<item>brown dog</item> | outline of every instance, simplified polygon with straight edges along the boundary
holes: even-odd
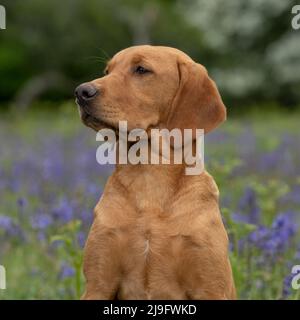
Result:
[[[84,299],[236,299],[235,290],[230,263],[228,257],[228,239],[218,207],[218,189],[212,177],[205,171],[199,175],[185,175],[185,164],[155,165],[117,165],[114,174],[109,178],[102,197],[96,207],[94,221],[86,244],[84,258],[84,271],[87,282]],[[207,133],[226,119],[226,110],[214,83],[209,77],[205,68],[177,49],[152,46],[136,46],[124,50],[116,54],[107,65],[105,77],[80,85],[76,90],[77,101],[83,122],[94,129],[109,128],[116,130],[119,120],[128,121],[128,129],[175,128],[203,128]]]

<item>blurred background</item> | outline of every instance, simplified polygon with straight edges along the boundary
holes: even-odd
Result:
[[[1,4],[6,8],[6,30],[0,30],[0,261],[7,269],[7,290],[0,290],[0,299],[77,299],[83,291],[83,278],[81,272],[82,250],[92,219],[92,210],[101,195],[104,184],[113,167],[97,165],[95,157],[97,146],[94,133],[80,123],[73,97],[74,88],[81,83],[101,76],[106,62],[118,51],[131,45],[148,44],[171,46],[180,49],[205,66],[216,83],[228,109],[228,121],[219,129],[206,137],[206,161],[208,170],[215,178],[220,188],[222,214],[230,236],[230,253],[239,297],[245,299],[298,299],[300,294],[291,288],[291,267],[300,261],[299,231],[300,193],[300,134],[299,130],[300,100],[300,32],[291,28],[291,11],[296,2],[291,0],[226,0],[181,0],[128,1],[90,0],[41,1],[37,0],[2,0]]]
[[[54,101],[70,98],[75,85],[83,81],[101,75],[106,61],[118,51],[128,46],[140,44],[150,44],[172,46],[187,52],[191,57],[205,65],[218,84],[224,98],[231,111],[245,112],[246,107],[264,104],[296,108],[299,101],[300,91],[299,32],[291,28],[291,9],[296,1],[262,0],[243,1],[229,0],[225,3],[220,0],[207,1],[203,0],[189,1],[156,0],[152,1],[67,0],[63,1],[14,0],[1,2],[7,9],[7,29],[0,32],[0,97],[3,107],[12,101],[19,106],[28,107],[36,99]]]

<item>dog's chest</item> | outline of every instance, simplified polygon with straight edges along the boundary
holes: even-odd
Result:
[[[139,171],[130,172],[130,174],[124,173],[125,178],[129,176],[132,178],[122,181],[125,186],[128,193],[128,201],[133,202],[132,208],[135,208],[130,224],[120,230],[118,238],[122,244],[126,243],[122,251],[121,265],[125,271],[121,280],[119,298],[152,298],[162,290],[155,288],[154,284],[158,281],[163,282],[170,277],[174,277],[174,285],[167,294],[167,296],[174,294],[174,298],[182,298],[181,291],[177,285],[177,272],[178,266],[182,264],[179,258],[188,245],[188,241],[180,235],[177,227],[182,222],[180,218],[173,216],[174,201],[176,201],[176,193],[179,187],[175,180],[178,180],[178,175],[167,171],[156,169],[158,168],[143,168]],[[175,291],[181,292],[176,296]]]
[[[208,188],[207,184],[203,188],[203,183],[199,179],[183,178],[155,170],[143,170],[130,172],[123,170],[122,174],[115,176],[109,181],[106,191],[96,209],[97,214],[95,220],[90,243],[95,241],[101,260],[107,262],[107,271],[116,266],[119,292],[118,299],[164,299],[168,298],[177,299],[187,298],[185,291],[189,289],[183,288],[183,283],[188,288],[192,285],[190,278],[198,277],[197,273],[200,269],[198,256],[211,241],[211,234],[217,235],[221,233],[216,228],[220,223],[219,218],[210,216],[214,221],[209,230],[204,227],[204,216],[203,205],[207,207],[211,200],[208,193],[203,190]],[[93,258],[95,250],[90,249]],[[157,288],[157,283],[161,284]],[[198,214],[202,211],[202,215]]]
[[[173,200],[174,193],[177,187],[176,178],[176,174],[158,166],[141,166],[136,170],[131,170],[135,172],[128,175],[132,178],[126,180],[127,176],[125,173],[124,186],[125,184],[128,194],[130,194],[135,207],[141,212],[145,211],[158,210],[163,211],[170,206]]]

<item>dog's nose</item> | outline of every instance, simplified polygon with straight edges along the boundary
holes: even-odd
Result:
[[[93,85],[84,83],[84,84],[79,85],[75,90],[75,95],[78,99],[82,101],[86,101],[90,100],[94,98],[98,92],[98,91]]]

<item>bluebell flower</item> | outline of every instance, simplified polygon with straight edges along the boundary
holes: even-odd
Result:
[[[232,214],[232,217],[235,221],[258,225],[260,223],[261,217],[261,211],[258,205],[255,191],[251,188],[247,186],[244,193],[239,202],[238,209],[239,211]]]
[[[100,198],[100,197],[102,193],[101,187],[94,184],[88,183],[86,190],[88,194],[91,194],[92,196],[96,196]]]
[[[257,155],[255,153],[257,141],[256,143],[256,138],[251,127],[247,126],[245,129],[238,137],[238,150],[242,158],[249,160],[249,158],[254,157]]]
[[[77,234],[77,239],[80,247],[83,248],[85,244],[86,239],[86,235],[83,231],[79,231]]]
[[[293,187],[292,190],[285,195],[280,199],[280,202],[283,204],[293,204],[299,205],[300,203],[300,185],[297,185]]]
[[[270,171],[270,167],[276,172],[282,174],[286,176],[291,176],[297,173],[297,167],[295,163],[294,157],[291,151],[295,148],[295,142],[289,135],[285,135],[282,140],[278,148],[272,151],[262,154],[258,162],[257,166],[258,170],[264,173]]]
[[[18,236],[23,238],[24,236],[24,234],[20,227],[13,221],[11,217],[4,215],[0,215],[0,230],[1,232],[1,228],[7,235],[12,236],[14,236],[18,237]]]
[[[36,229],[40,229],[42,230],[48,228],[53,222],[53,220],[51,216],[47,214],[37,214],[31,218],[31,223],[33,228]]]
[[[249,217],[249,223],[255,224],[259,224],[261,211],[257,202],[257,198],[256,193],[253,188],[249,187],[248,186],[245,190],[244,194],[241,198],[239,202],[239,209],[242,211],[247,213]]]
[[[23,198],[25,197],[20,197],[19,199],[18,197],[17,203],[20,208],[24,208],[27,204],[27,199]]]
[[[53,141],[50,140],[47,147],[46,148],[47,152],[44,156],[44,159],[42,163],[43,167],[43,176],[46,180],[50,180],[61,179],[64,175],[64,170],[67,168],[64,168],[64,160],[62,152],[64,150],[62,145],[60,145],[59,140]]]
[[[231,216],[232,216],[232,218],[235,222],[244,223],[250,224],[251,222],[250,216],[239,212],[233,212]]]
[[[280,234],[283,240],[285,240],[295,235],[297,231],[297,225],[294,220],[294,213],[292,212],[285,212],[287,213],[280,214],[277,216],[272,225],[272,229]]]
[[[90,225],[92,223],[93,219],[93,211],[91,210],[82,210],[80,216],[80,218],[85,225]]]
[[[251,233],[248,238],[251,243],[262,250],[267,254],[274,256],[285,251],[288,247],[292,238],[294,237],[297,231],[297,226],[294,220],[294,215],[290,212],[286,212],[288,213],[279,214],[275,219],[271,227],[259,226],[258,229]]]
[[[251,233],[250,232],[249,238],[248,236],[250,242],[259,247],[263,244],[268,237],[269,237],[270,231],[267,227],[263,226],[259,226],[256,230]]]
[[[63,263],[61,266],[60,272],[59,274],[59,278],[62,280],[67,278],[72,277],[75,275],[75,269],[66,263]]]
[[[11,217],[3,215],[0,215],[0,228],[5,229],[3,230],[8,230],[10,229],[12,225],[12,221]]]
[[[263,153],[260,157],[257,168],[258,168],[260,172],[268,172],[269,168],[273,168],[276,170],[280,165],[282,157],[281,151],[278,149],[275,150],[270,152]]]
[[[58,206],[52,210],[53,217],[66,223],[72,220],[73,218],[73,208],[70,202],[65,198],[62,198]]]
[[[289,295],[291,295],[292,291],[291,283],[294,276],[291,272],[290,274],[289,274],[284,278],[283,283],[282,294],[282,298],[284,299],[288,298]]]

